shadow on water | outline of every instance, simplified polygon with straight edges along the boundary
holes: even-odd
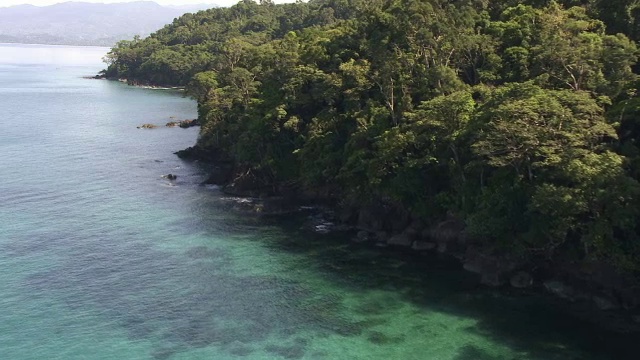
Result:
[[[483,350],[471,345],[467,345],[462,348],[459,352],[458,357],[454,360],[504,360],[502,359],[497,359]]]
[[[424,312],[439,312],[476,320],[463,331],[491,339],[533,359],[627,359],[632,342],[625,336],[607,333],[567,316],[536,296],[509,295],[480,287],[474,277],[460,270],[456,263],[433,256],[422,256],[353,244],[346,237],[314,234],[300,229],[301,219],[262,219],[244,217],[231,226],[235,241],[259,241],[267,256],[276,256],[287,274],[250,274],[233,270],[237,260],[228,248],[199,245],[178,252],[170,252],[138,241],[135,232],[122,232],[119,239],[92,237],[78,241],[78,235],[70,233],[42,234],[11,243],[1,250],[17,257],[49,252],[64,253],[56,267],[31,275],[24,281],[29,292],[52,293],[75,312],[99,312],[125,330],[132,340],[145,340],[155,343],[151,355],[154,359],[169,359],[175,354],[193,349],[214,346],[232,357],[245,357],[260,351],[272,357],[289,359],[326,358],[327,354],[310,346],[309,333],[316,340],[332,336],[364,338],[373,347],[400,347],[411,337],[437,334],[438,330],[409,325],[403,334],[384,332],[390,313],[408,302]],[[198,232],[220,232],[220,219],[211,216],[209,205],[225,210],[225,205],[208,203],[189,214],[189,219],[201,219]],[[455,360],[502,359],[474,345],[461,343]],[[332,290],[314,288],[314,279],[305,280],[311,276],[332,284]],[[355,294],[359,300],[347,307],[344,301]],[[373,290],[381,292],[377,297],[357,296]]]
[[[505,345],[527,358],[540,359],[636,359],[638,333],[621,334],[605,330],[595,324],[573,317],[557,300],[536,293],[506,289],[490,289],[479,284],[476,276],[462,270],[457,261],[432,254],[420,254],[386,248],[382,249],[350,242],[352,234],[340,236],[312,234],[300,228],[299,223],[289,220],[285,226],[280,218],[279,223],[286,229],[283,237],[273,245],[282,251],[308,255],[307,259],[336,283],[340,283],[352,291],[385,290],[399,296],[386,299],[363,299],[354,312],[369,315],[380,315],[392,310],[399,302],[406,301],[428,312],[439,312],[477,320],[474,324],[464,330],[471,334],[476,334]],[[455,360],[490,359],[504,359],[473,345],[460,344],[460,350]],[[375,344],[395,344],[403,340],[377,331],[368,331],[368,340]],[[360,322],[361,331],[371,324]],[[404,336],[411,336],[410,330]]]

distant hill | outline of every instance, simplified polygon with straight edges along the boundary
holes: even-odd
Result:
[[[102,4],[76,2],[69,2],[42,7],[30,5],[22,5],[0,8],[0,43],[26,43],[47,44],[112,46],[118,41],[124,39],[132,39],[135,35],[146,36],[185,13],[194,12],[216,6],[207,5],[162,6],[154,2],[148,1],[126,3]]]

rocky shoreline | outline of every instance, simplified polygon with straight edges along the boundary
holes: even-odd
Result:
[[[132,86],[140,88],[158,90],[175,90],[182,91],[186,89],[184,87],[176,86],[164,86],[136,80],[132,80],[124,78],[110,77],[103,74],[99,74],[92,76],[86,76],[83,78],[88,79],[102,80],[117,81]]]
[[[277,216],[315,209],[309,216],[308,229],[319,233],[346,232],[352,235],[353,242],[379,247],[387,247],[425,254],[436,254],[457,259],[464,270],[477,274],[479,283],[486,286],[548,294],[558,299],[560,306],[564,306],[575,315],[621,333],[640,332],[640,281],[631,274],[624,274],[604,264],[566,261],[535,261],[493,248],[486,247],[480,239],[474,239],[466,233],[464,223],[453,214],[434,224],[426,224],[414,217],[407,211],[389,202],[378,202],[364,206],[359,204],[339,205],[326,192],[318,191],[311,194],[300,191],[293,186],[274,187],[261,185],[260,174],[235,168],[233,162],[221,154],[195,146],[175,153],[182,159],[208,162],[211,166],[210,175],[202,184],[217,185],[226,194],[247,199],[238,203],[237,210],[264,216]]]
[[[165,127],[179,127],[184,129],[197,126],[200,126],[199,120],[195,119],[186,119],[188,120],[172,121],[171,121],[165,124]],[[138,128],[136,129],[154,129],[159,127],[159,125],[154,124],[150,123],[146,123],[136,127]]]

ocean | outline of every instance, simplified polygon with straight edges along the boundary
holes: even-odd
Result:
[[[86,79],[106,66],[100,61],[109,49],[103,48],[0,44],[0,359],[23,360],[173,359],[432,359],[443,360],[536,359],[632,359],[633,340],[572,317],[559,309],[554,300],[539,294],[481,287],[474,276],[461,270],[457,263],[431,255],[415,255],[353,243],[346,234],[318,234],[305,228],[306,214],[283,218],[258,216],[237,209],[246,200],[225,195],[215,187],[199,185],[207,176],[206,165],[179,160],[173,153],[196,143],[198,129],[166,128],[165,122],[196,118],[196,103],[177,91],[135,88],[116,81]],[[154,129],[137,129],[144,122],[160,125]],[[169,173],[178,175],[174,182],[162,176]]]

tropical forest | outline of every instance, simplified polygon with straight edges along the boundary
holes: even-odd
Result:
[[[249,189],[254,196],[288,195],[333,204],[341,221],[369,231],[357,237],[384,237],[391,245],[446,244],[449,252],[490,264],[495,271],[482,282],[499,285],[520,269],[521,276],[546,279],[563,274],[608,299],[598,298],[601,307],[640,307],[640,85],[637,42],[640,38],[640,0],[313,0],[286,4],[244,0],[233,6],[183,15],[146,38],[120,42],[107,54],[104,78],[124,79],[131,84],[184,88],[185,94],[197,100],[200,132],[196,145],[184,152],[226,169],[211,180],[234,190]],[[579,290],[563,291],[554,283],[547,287],[562,297],[578,297]]]

